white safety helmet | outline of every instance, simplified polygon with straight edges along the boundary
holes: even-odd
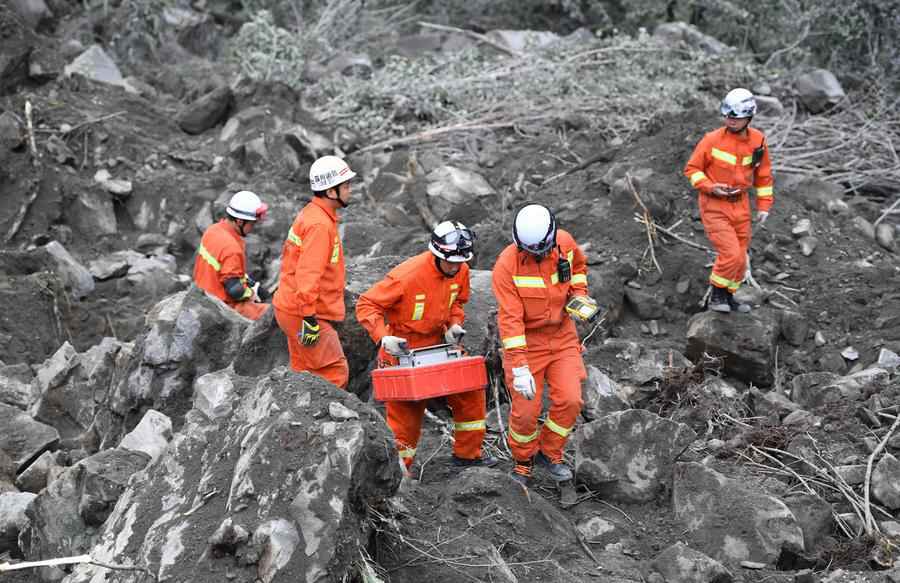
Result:
[[[720,110],[723,116],[734,118],[749,118],[755,115],[757,108],[756,102],[753,95],[749,90],[742,88],[737,88],[730,91],[721,103]]]
[[[315,192],[324,191],[336,187],[340,184],[350,180],[356,176],[344,160],[336,156],[330,155],[326,155],[318,159],[311,165],[309,175],[311,189]]]
[[[228,215],[234,218],[252,221],[262,220],[267,212],[268,206],[260,200],[256,194],[250,191],[240,191],[233,195],[228,204],[226,211]]]
[[[437,225],[431,235],[431,240],[429,244],[429,250],[437,257],[453,263],[464,263],[470,261],[474,255],[474,233],[461,223],[453,221],[444,221]]]
[[[517,212],[513,225],[513,238],[518,248],[539,257],[545,256],[553,249],[556,244],[557,227],[555,218],[552,212],[545,206],[531,203],[524,206]]]

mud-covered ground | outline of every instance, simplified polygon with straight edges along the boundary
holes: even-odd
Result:
[[[145,84],[142,95],[79,78],[6,83],[0,109],[23,117],[26,101],[33,105],[38,164],[25,144],[0,153],[0,235],[5,235],[0,292],[8,301],[0,323],[3,363],[39,364],[67,339],[81,352],[108,335],[132,341],[143,328],[146,311],[163,297],[186,286],[185,278],[107,279],[79,301],[42,280],[48,267],[18,254],[56,239],[83,265],[122,249],[175,256],[177,275],[189,276],[202,227],[220,213],[224,197],[242,187],[257,191],[270,205],[270,217],[248,241],[254,273],[263,280],[275,276],[283,234],[307,195],[304,177],[311,158],[286,166],[274,146],[257,167],[234,154],[220,137],[222,123],[200,135],[185,134],[174,119],[185,106],[234,72],[230,66],[191,55],[192,61],[130,63],[125,71]],[[585,360],[615,378],[625,366],[602,340],[633,341],[643,348],[685,350],[687,320],[701,310],[712,255],[659,233],[654,243],[658,271],[647,253],[647,235],[633,194],[615,185],[628,172],[655,221],[685,239],[707,247],[693,191],[681,171],[697,140],[718,124],[715,111],[695,104],[676,115],[649,116],[642,130],[620,140],[576,123],[555,131],[526,132],[503,129],[462,134],[415,146],[415,155],[426,172],[450,162],[485,176],[497,195],[453,210],[478,234],[477,269],[488,269],[509,239],[511,213],[525,201],[541,201],[555,209],[560,223],[587,249],[594,295],[612,310],[607,324],[587,343]],[[450,447],[444,424],[428,419],[412,476],[369,551],[391,581],[417,581],[417,569],[427,564],[432,582],[481,580],[467,536],[493,543],[521,581],[608,580],[649,576],[646,561],[685,536],[667,494],[647,504],[613,504],[580,486],[578,505],[562,509],[552,482],[541,473],[528,493],[498,489],[474,498],[459,490],[465,477],[449,465]],[[891,201],[877,195],[836,192],[844,207],[831,211],[821,183],[778,172],[774,209],[765,229],[755,230],[752,248],[753,274],[767,293],[754,295],[759,310],[799,312],[810,330],[800,345],[778,344],[776,388],[787,387],[796,374],[821,371],[843,374],[874,364],[882,347],[900,353],[900,263],[895,255],[864,236],[851,223],[856,215],[873,222]],[[426,190],[421,180],[397,197],[400,182],[388,173],[404,174],[411,149],[359,154],[366,136],[345,152],[362,179],[354,187],[355,202],[344,213],[344,240],[348,255],[410,255],[422,249],[428,231],[413,202]],[[245,80],[233,84],[232,114],[258,105],[266,110],[265,121],[249,131],[266,132],[275,118],[321,131],[335,131],[304,110],[302,93],[277,84]],[[824,420],[812,435],[832,451],[865,457],[869,430],[852,403],[815,411]],[[40,36],[7,34],[10,50],[39,47],[42,54],[61,55],[66,35],[121,21],[96,19],[70,7]],[[871,548],[837,537],[812,556],[784,568],[868,570]],[[711,436],[726,441],[740,433],[785,448],[792,437],[765,428],[749,405],[744,417],[760,434],[738,425],[716,425]],[[711,454],[732,471],[746,471],[740,447],[709,451],[700,440],[683,457],[696,462]],[[605,535],[591,541],[553,519],[558,511],[573,525],[597,516],[612,526]],[[94,175],[102,168],[134,185],[130,194],[110,196],[99,189]],[[803,217],[810,220],[819,246],[805,257],[791,230]],[[657,397],[651,404],[672,417],[712,403]],[[624,297],[626,288],[639,290],[663,308],[650,320]],[[736,572],[742,581],[791,581],[794,572],[765,569]],[[533,506],[529,521],[514,524],[504,521],[506,507]],[[492,432],[489,450],[502,458],[501,468],[512,469],[507,451]],[[702,410],[691,418],[700,434],[714,412]],[[895,386],[881,395],[885,405],[900,400]],[[776,120],[760,116],[753,123],[765,131]],[[214,34],[228,34],[229,23],[220,19]],[[6,32],[20,25],[2,12]],[[726,378],[735,388],[749,389],[744,379]],[[840,355],[851,345],[860,356],[852,360]],[[437,419],[447,419],[447,411],[436,404]],[[24,221],[11,232],[24,207]]]

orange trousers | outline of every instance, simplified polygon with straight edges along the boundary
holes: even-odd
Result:
[[[582,382],[587,376],[581,354],[580,342],[573,345],[570,341],[558,350],[549,350],[545,347],[528,352],[528,364],[535,381],[536,393],[532,400],[526,399],[514,390],[510,390],[512,402],[509,420],[509,431],[508,442],[514,458],[518,461],[529,461],[539,450],[554,463],[562,461],[564,447],[582,409]],[[549,387],[550,408],[543,426],[538,428],[538,419],[542,410],[542,400],[545,382]],[[513,387],[512,366],[505,366],[507,387]]]
[[[751,214],[749,196],[745,193],[735,202],[703,194],[701,194],[699,199],[702,222],[707,236],[717,252],[717,257],[713,266],[709,281],[714,286],[727,289],[733,293],[739,288],[744,279],[747,266],[747,253],[751,238]]]
[[[245,317],[254,320],[259,319],[269,308],[271,304],[248,301],[231,304],[229,304],[230,307]]]
[[[446,396],[447,401],[453,415],[454,437],[453,453],[457,458],[470,459],[477,459],[481,457],[481,448],[486,428],[485,415],[486,401],[484,389]],[[420,435],[427,400],[421,401],[387,401],[385,405],[387,414],[387,423],[394,433],[398,451],[401,458],[407,469],[413,464]]]
[[[320,330],[319,340],[313,346],[304,346],[296,339],[302,325],[302,317],[289,314],[275,308],[275,319],[287,338],[291,369],[297,372],[307,371],[328,380],[340,388],[345,389],[349,379],[349,367],[337,333],[333,326],[327,321],[319,320]]]

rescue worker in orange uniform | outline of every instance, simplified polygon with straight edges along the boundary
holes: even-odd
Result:
[[[756,194],[757,220],[761,227],[767,219],[773,202],[773,179],[769,150],[763,133],[749,126],[756,109],[755,99],[748,89],[737,88],[727,94],[720,107],[724,120],[724,126],[705,135],[696,147],[683,172],[699,192],[701,217],[707,236],[718,253],[709,280],[713,290],[708,305],[711,310],[726,313],[733,311],[744,313],[751,311],[750,305],[737,302],[733,296],[744,280],[747,268],[747,253],[751,238],[751,212],[749,190],[753,188]]]
[[[346,207],[350,203],[351,193],[350,180],[356,176],[344,160],[331,155],[318,158],[311,166],[309,176],[314,198],[298,213],[283,244],[279,286],[273,298],[276,320],[287,338],[292,370],[311,372],[331,382],[340,388],[346,388],[349,377],[349,367],[337,333],[331,322],[343,321],[345,314],[344,294],[345,280],[345,265],[342,245],[338,230],[338,209]]]
[[[262,316],[270,305],[261,301],[259,285],[246,271],[246,243],[244,239],[265,216],[267,207],[254,192],[240,191],[232,196],[226,209],[227,217],[210,226],[203,234],[194,265],[193,280],[198,287],[221,300],[243,316],[255,320]]]
[[[502,346],[506,385],[513,388],[508,440],[515,462],[513,478],[525,486],[532,474],[533,461],[547,468],[552,478],[559,483],[572,480],[572,472],[563,462],[564,447],[582,407],[581,381],[587,376],[581,354],[581,345],[573,318],[588,320],[597,314],[597,303],[588,296],[586,258],[570,233],[558,228],[554,215],[546,206],[529,203],[517,212],[513,227],[513,243],[502,251],[493,267],[492,286],[498,305],[498,323]],[[550,408],[543,426],[538,425],[545,382],[549,387]]]
[[[403,262],[358,298],[356,310],[357,319],[376,343],[380,344],[379,359],[382,366],[397,365],[397,356],[408,353],[409,349],[442,344],[459,344],[466,332],[462,327],[465,318],[464,307],[470,296],[468,261],[474,257],[474,237],[471,231],[459,222],[443,221],[433,230],[428,250]],[[480,465],[493,466],[498,460],[482,454],[482,444],[486,427],[485,415],[486,405],[484,389],[446,396],[453,414],[455,438],[452,463],[459,467]],[[387,423],[394,432],[399,455],[408,470],[413,463],[427,401],[393,401],[386,401]]]

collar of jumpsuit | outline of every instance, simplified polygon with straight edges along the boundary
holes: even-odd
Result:
[[[324,212],[336,222],[340,221],[339,220],[339,216],[335,210],[321,197],[313,197],[310,204],[313,204],[324,211]]]

